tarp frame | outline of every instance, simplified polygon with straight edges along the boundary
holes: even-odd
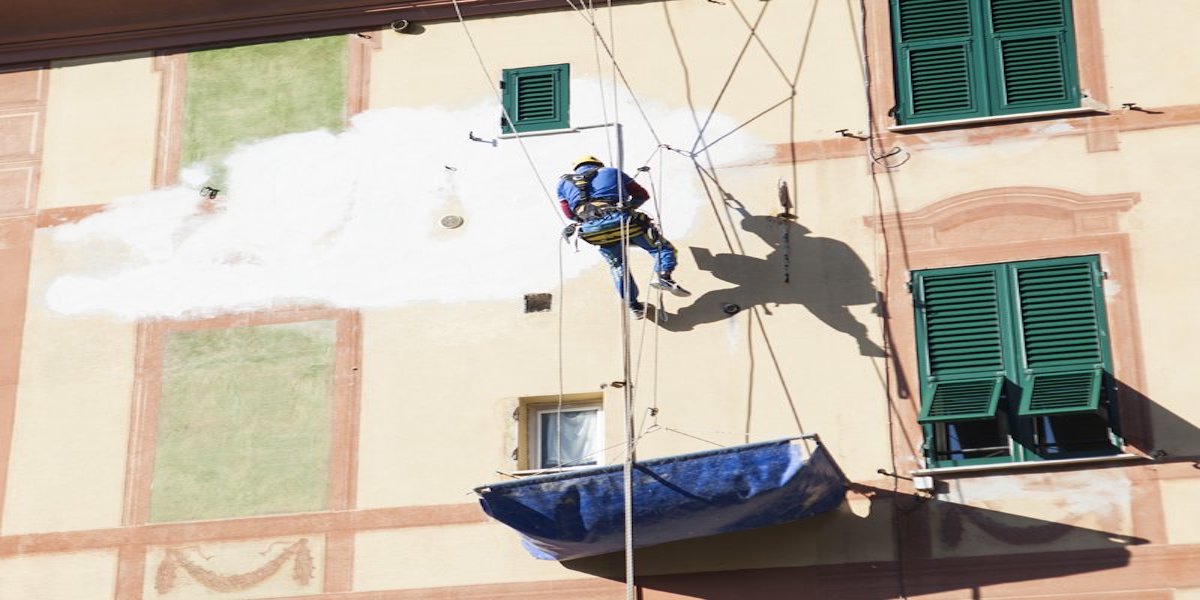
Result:
[[[634,462],[634,540],[637,547],[784,523],[813,516],[832,510],[843,502],[848,480],[815,433],[657,458]],[[523,546],[537,559],[564,560],[619,551],[623,537],[623,463],[584,468],[475,487],[486,513],[521,533]]]

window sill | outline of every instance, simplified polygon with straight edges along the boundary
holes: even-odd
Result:
[[[1114,462],[1129,462],[1137,460],[1153,460],[1144,456],[1133,454],[1124,453],[1113,455],[1081,458],[1005,463],[949,467],[939,467],[913,470],[910,476],[935,476],[1002,471],[1030,470],[1032,469],[1066,467],[1084,464]]]
[[[607,127],[615,125],[611,123],[600,123],[592,125],[582,125],[566,128],[533,131],[502,134],[498,135],[496,139],[513,139],[537,136],[577,133],[583,130]]]
[[[1106,106],[1097,104],[1096,106],[1087,106],[1076,108],[1032,112],[1008,115],[1002,115],[952,120],[906,125],[901,125],[888,127],[888,132],[899,133],[906,133],[963,126],[1001,124],[1009,122],[1052,117],[1061,117],[1110,114]]]
[[[585,465],[566,467],[539,469],[527,469],[512,471],[496,471],[499,475],[516,479],[567,472],[599,466],[595,464],[590,465]]]

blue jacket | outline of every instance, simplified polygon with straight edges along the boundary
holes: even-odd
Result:
[[[627,201],[627,206],[631,209],[635,209],[649,199],[649,193],[629,176],[615,168],[607,167],[600,167],[590,183],[589,193],[592,200],[606,200],[616,204],[618,200],[618,175]],[[568,218],[576,219],[574,211],[581,201],[580,192],[570,180],[559,179],[557,193],[564,212]],[[574,173],[581,174],[598,168],[593,165],[582,165]]]

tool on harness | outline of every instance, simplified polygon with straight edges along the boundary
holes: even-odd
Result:
[[[573,212],[584,222],[578,228],[579,237],[593,245],[601,246],[620,242],[623,227],[629,239],[646,232],[653,232],[648,235],[658,237],[658,233],[649,221],[648,217],[641,213],[632,213],[624,207],[617,205],[615,198],[593,198],[591,194],[591,185],[600,168],[587,170],[583,173],[570,173],[562,175],[562,179],[571,183],[580,196]]]
[[[645,232],[648,228],[648,217],[641,213],[635,213],[631,215],[628,211],[610,205],[606,211],[603,207],[595,211],[596,216],[583,222],[579,229],[579,236],[585,241],[594,245],[603,246],[621,241],[623,228],[627,238],[633,238]]]

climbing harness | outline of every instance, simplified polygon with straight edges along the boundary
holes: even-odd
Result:
[[[562,175],[561,179],[568,182],[578,191],[580,198],[574,210],[575,214],[584,221],[578,228],[579,237],[593,245],[602,246],[614,243],[637,236],[654,228],[647,216],[641,213],[632,212],[614,203],[615,199],[607,199],[593,198],[591,191],[592,182],[600,168],[587,170],[583,173],[570,173]]]

